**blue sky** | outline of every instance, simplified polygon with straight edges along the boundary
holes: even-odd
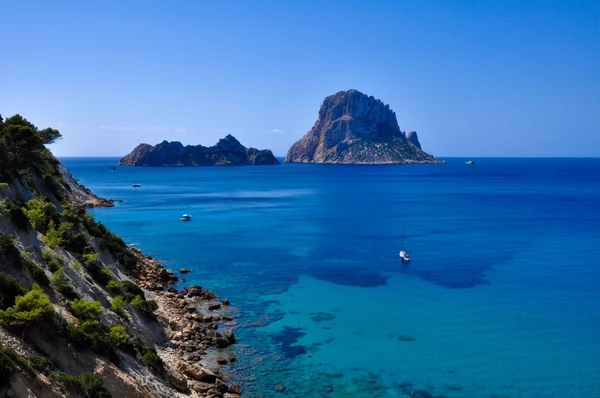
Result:
[[[600,2],[574,1],[198,1],[3,1],[0,28],[0,113],[5,117],[19,112],[39,127],[57,127],[65,138],[51,148],[57,156],[122,156],[140,142],[155,144],[165,139],[210,146],[229,132],[247,146],[272,149],[276,155],[284,155],[291,144],[303,136],[313,125],[323,98],[338,91],[354,88],[387,102],[396,113],[401,130],[417,130],[425,150],[437,156],[600,156]]]

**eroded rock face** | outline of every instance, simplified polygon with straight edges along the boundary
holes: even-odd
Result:
[[[356,90],[339,92],[326,98],[319,111],[318,119],[312,129],[300,140],[293,145],[288,152],[285,161],[299,163],[331,163],[364,164],[400,163],[440,163],[437,159],[422,151],[419,147],[410,144],[407,138],[400,131],[395,114],[387,105],[373,97],[368,96]]]
[[[418,139],[417,133],[416,131],[412,131],[408,133],[407,138],[409,142],[410,142],[418,148],[422,150],[421,145]]]
[[[129,154],[122,158],[119,164],[133,166],[193,166],[236,165],[276,165],[281,164],[270,150],[259,150],[255,148],[245,148],[233,135],[228,135],[212,147],[205,147],[201,145],[193,146],[184,146],[178,141],[169,142],[165,141],[154,146],[146,144],[140,144]]]

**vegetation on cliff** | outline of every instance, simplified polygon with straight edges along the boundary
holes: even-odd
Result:
[[[40,130],[20,115],[16,115],[4,120],[0,117],[0,342],[0,396],[22,396],[24,385],[38,396],[77,397],[143,396],[148,397],[174,396],[180,392],[190,392],[184,379],[173,370],[166,367],[156,349],[156,341],[168,341],[166,330],[156,317],[157,303],[146,298],[148,294],[134,282],[139,275],[141,253],[134,252],[116,235],[86,212],[87,206],[113,204],[99,198],[77,183],[45,146],[61,138],[60,132],[50,128]],[[111,378],[111,384],[103,385],[104,378]],[[172,276],[162,269],[170,281]]]

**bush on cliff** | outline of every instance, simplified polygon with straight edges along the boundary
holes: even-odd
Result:
[[[141,297],[143,296],[138,295],[130,302],[131,306],[137,309],[150,316],[154,316],[154,311],[158,309],[158,305],[155,301],[151,300],[148,301]]]
[[[8,234],[0,233],[0,261],[2,264],[11,265],[18,268],[21,264],[21,255],[19,251],[14,244],[14,237]]]
[[[10,307],[14,306],[16,297],[25,295],[27,293],[27,289],[23,286],[15,279],[7,275],[0,273],[0,310],[5,310]]]
[[[73,313],[78,319],[83,320],[96,320],[103,312],[103,310],[100,302],[96,301],[89,301],[82,299],[75,299],[71,305],[71,309]]]
[[[124,300],[122,296],[115,296],[111,301],[111,310],[121,317],[121,318],[128,319],[128,315],[124,307],[126,302]]]
[[[28,201],[24,212],[35,229],[43,234],[48,232],[50,222],[58,223],[60,222],[59,218],[60,214],[54,204],[50,203],[43,203],[37,200],[33,199]]]
[[[70,285],[69,280],[64,274],[65,269],[64,265],[54,272],[50,279],[50,285],[53,289],[62,294],[66,297],[70,299],[75,299],[78,297],[72,286]]]
[[[50,380],[56,383],[63,384],[69,390],[82,395],[87,398],[110,398],[112,397],[109,391],[104,387],[102,378],[88,373],[83,373],[77,376],[76,376],[62,372],[52,372],[50,375]]]
[[[25,325],[30,323],[34,320],[42,317],[51,316],[55,314],[54,308],[50,302],[49,297],[42,291],[38,285],[34,284],[32,289],[24,295],[16,297],[14,306],[10,307],[5,310],[0,310],[0,323],[2,324],[11,326],[16,325]]]

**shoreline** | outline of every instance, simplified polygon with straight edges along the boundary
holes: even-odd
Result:
[[[237,361],[237,356],[224,350],[233,345],[236,340],[234,333],[229,329],[219,331],[228,322],[232,322],[233,318],[228,315],[230,302],[225,298],[221,300],[209,290],[196,285],[188,286],[180,290],[172,287],[179,279],[172,270],[165,268],[163,264],[134,247],[127,246],[137,259],[137,275],[128,276],[144,293],[148,300],[154,300],[158,307],[155,312],[158,322],[166,337],[164,341],[153,341],[157,352],[166,366],[165,379],[178,393],[172,396],[184,397],[241,398],[241,386],[229,382],[230,378],[221,368]],[[82,187],[90,197],[75,202],[77,206],[87,209],[98,207],[114,207],[119,200],[108,199],[99,197],[90,190]]]
[[[202,396],[210,397],[239,398],[241,390],[239,385],[226,383],[230,376],[210,364],[218,363],[219,367],[237,361],[236,355],[228,354],[226,359],[221,351],[235,343],[235,335],[229,328],[223,333],[218,330],[225,320],[231,322],[232,318],[224,314],[224,308],[230,305],[226,299],[220,300],[210,291],[199,286],[188,286],[180,290],[168,286],[178,282],[178,277],[160,263],[138,249],[129,247],[138,260],[138,277],[132,280],[145,292],[147,298],[155,300],[158,305],[156,312],[158,320],[167,337],[166,342],[155,342],[158,354],[171,369],[167,373],[167,380],[182,393],[188,389]]]

